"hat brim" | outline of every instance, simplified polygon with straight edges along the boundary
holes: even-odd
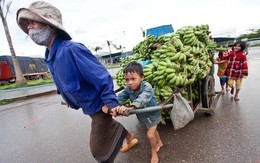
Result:
[[[59,24],[51,19],[47,19],[38,14],[34,12],[29,9],[25,8],[22,8],[17,11],[17,15],[16,19],[17,23],[22,30],[23,30],[27,35],[29,31],[28,28],[28,24],[27,20],[32,20],[46,24],[47,24],[61,31],[58,33],[62,33],[62,38],[69,40],[71,39],[71,37],[67,32],[64,27]]]

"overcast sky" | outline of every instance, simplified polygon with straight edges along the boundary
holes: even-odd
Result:
[[[64,26],[73,39],[73,41],[80,42],[84,44],[92,50],[95,46],[99,46],[103,47],[103,51],[108,51],[106,43],[107,39],[115,44],[125,47],[125,51],[131,49],[142,40],[142,35],[141,28],[146,29],[161,25],[172,24],[175,31],[183,26],[194,25],[208,24],[213,35],[224,35],[237,36],[249,28],[260,28],[259,16],[260,16],[260,0],[170,0],[162,0],[158,1],[152,0],[88,0],[45,0],[58,8],[62,12]],[[16,13],[19,8],[23,7],[27,7],[35,0],[12,0],[10,11],[7,17],[7,21],[15,50],[17,56],[44,56],[45,48],[37,45],[20,29],[16,23]],[[1,21],[0,26],[0,55],[10,55],[9,49],[5,35],[3,26]],[[8,2],[11,0],[4,0]]]

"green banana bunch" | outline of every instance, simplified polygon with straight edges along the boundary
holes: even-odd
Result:
[[[144,60],[149,60],[153,63],[148,65],[143,68],[145,79],[154,87],[157,102],[159,103],[168,98],[172,92],[174,88],[184,87],[189,84],[191,84],[193,88],[198,80],[206,77],[209,73],[210,69],[213,64],[214,57],[212,51],[217,48],[215,42],[209,38],[209,33],[210,33],[208,25],[197,25],[195,26],[186,26],[179,29],[175,32],[164,35],[158,37],[150,35],[146,37],[147,38],[140,42],[132,49],[132,57],[123,61],[121,69],[117,72],[116,79],[117,85],[125,87],[125,83],[123,77],[123,71],[122,71],[127,64],[132,61]],[[198,94],[194,94],[194,99],[198,98]]]

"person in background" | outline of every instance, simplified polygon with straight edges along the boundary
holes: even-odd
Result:
[[[130,62],[125,68],[123,72],[127,87],[123,91],[118,94],[118,100],[121,105],[130,98],[131,103],[129,107],[118,107],[116,111],[120,114],[122,113],[127,109],[141,109],[145,107],[157,106],[153,88],[147,81],[144,81],[144,77],[142,65],[136,62]],[[147,129],[147,134],[146,134],[151,146],[151,163],[158,163],[159,159],[157,153],[163,145],[162,141],[159,134],[157,130],[157,126],[161,121],[161,114],[159,110],[151,112],[136,114],[139,121],[145,125]],[[124,144],[120,151],[125,152],[129,149],[129,144]]]
[[[248,38],[244,38],[246,39],[241,40],[245,42],[245,47],[244,51],[245,55],[248,55],[249,46],[250,46],[248,42]]]
[[[228,53],[226,49],[224,50],[226,51],[219,51],[218,56],[216,59],[215,64],[218,64],[218,68],[217,75],[219,76],[221,88],[221,93],[224,93],[224,87],[226,87],[226,91],[229,91],[228,85],[227,80],[228,82],[228,79],[225,74],[225,72],[227,68],[228,63],[227,60],[224,59],[224,57],[228,55]],[[223,46],[219,47],[223,49]]]
[[[248,71],[247,58],[243,51],[244,51],[245,47],[245,42],[241,41],[236,41],[238,42],[235,42],[232,48],[232,49],[225,58],[228,62],[228,66],[225,72],[225,74],[228,78],[228,84],[231,88],[231,89],[230,93],[233,94],[235,93],[234,99],[237,101],[239,101],[240,100],[238,96],[239,93],[241,89],[242,83],[242,79],[247,77],[248,75]],[[234,82],[236,86],[235,88],[234,86]]]
[[[133,141],[134,135],[126,130],[120,123],[114,120],[110,114],[106,114],[102,111],[102,107],[106,106],[115,117],[117,115],[116,110],[119,106],[117,98],[114,92],[114,87],[112,78],[106,69],[90,51],[83,44],[71,41],[71,37],[63,26],[62,20],[62,16],[59,9],[48,3],[43,1],[35,1],[27,8],[21,8],[17,11],[17,15],[16,19],[19,26],[36,44],[46,47],[45,56],[45,60],[48,65],[54,81],[61,96],[62,96],[68,107],[78,110],[80,108],[82,109],[83,113],[90,116],[92,120],[90,138],[90,145],[91,153],[98,162],[107,163],[115,162],[114,161],[125,138],[127,143]]]

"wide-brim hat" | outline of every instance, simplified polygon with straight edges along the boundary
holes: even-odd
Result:
[[[62,17],[61,13],[60,12],[57,8],[50,4],[46,2],[42,1],[35,1],[37,2],[33,2],[28,8],[20,8],[17,12],[16,19],[17,23],[22,30],[26,33],[28,34],[28,24],[27,19],[37,21],[42,23],[47,24],[57,29],[58,31],[58,35],[63,38],[69,40],[71,39],[71,37],[67,32],[63,26]]]

